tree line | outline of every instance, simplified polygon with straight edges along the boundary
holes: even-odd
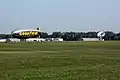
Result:
[[[98,32],[54,32],[51,34],[50,35],[46,32],[41,32],[40,36],[42,37],[40,38],[62,38],[66,41],[78,41],[83,39],[81,38],[98,38],[97,35]],[[106,31],[105,34],[106,34],[103,38],[106,40],[120,40],[120,33],[115,33],[111,31]],[[9,34],[0,34],[0,38],[4,39],[5,38],[9,38],[12,36]]]
[[[50,35],[49,36],[46,32],[42,32],[41,34],[41,38],[62,38],[66,41],[78,41],[83,39],[81,38],[98,38],[97,35],[98,32],[85,32],[87,33],[83,32],[54,32]],[[103,39],[108,40],[120,40],[120,33],[115,33],[111,31],[106,31],[105,34],[106,34],[103,38]]]

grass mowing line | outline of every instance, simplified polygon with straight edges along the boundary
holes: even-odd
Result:
[[[60,51],[0,51],[0,54],[5,54],[3,53],[8,54],[13,54],[11,53],[15,54],[19,54],[30,53],[34,53],[32,54],[37,53],[58,53]]]
[[[33,53],[29,51],[0,51],[0,54],[20,54],[29,53]]]
[[[36,50],[24,51],[18,51],[14,50],[16,51],[12,50],[14,51],[0,51],[0,54],[4,53],[8,54],[6,53],[18,53],[22,54],[27,53],[54,53],[67,52],[71,52],[73,50],[67,50],[55,51],[51,51],[45,50],[47,51],[41,50]],[[11,47],[11,49],[12,49],[12,48]],[[19,49],[19,48],[18,47],[18,49]],[[21,49],[22,49],[22,48],[21,47]]]

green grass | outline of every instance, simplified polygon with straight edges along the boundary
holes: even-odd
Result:
[[[120,80],[120,42],[118,41],[112,41],[108,42],[52,42],[32,43],[0,43],[0,80]]]

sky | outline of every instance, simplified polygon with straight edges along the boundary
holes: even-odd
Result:
[[[70,31],[80,32],[89,31],[98,31],[102,30],[109,31],[120,32],[120,0],[0,0],[0,33],[9,33],[14,30],[17,29],[35,29],[36,27],[40,27],[41,31],[45,31],[46,32],[51,33],[55,31],[59,31],[63,32]]]

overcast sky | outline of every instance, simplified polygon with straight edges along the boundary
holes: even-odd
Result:
[[[41,31],[45,31],[49,33],[53,32],[54,31],[80,31],[78,32],[85,31],[92,31],[107,30],[111,30],[115,32],[120,32],[120,0],[0,0],[0,33],[9,33],[13,30],[17,28],[20,29],[26,29],[40,27],[41,29]]]

